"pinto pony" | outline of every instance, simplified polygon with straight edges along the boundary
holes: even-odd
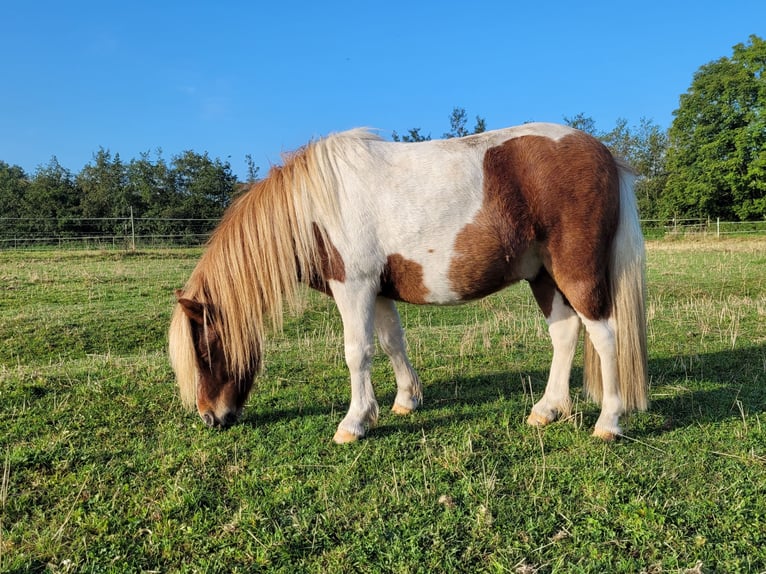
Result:
[[[422,404],[421,383],[407,356],[403,331],[394,301],[416,304],[456,304],[481,298],[523,279],[527,281],[547,322],[554,350],[547,388],[528,416],[528,424],[545,425],[570,413],[569,375],[582,324],[586,330],[584,391],[603,406],[593,434],[607,441],[621,434],[619,416],[647,406],[644,249],[633,190],[633,174],[593,137],[568,127],[551,124],[528,124],[456,139],[415,143],[390,143],[362,129],[328,136],[295,152],[230,206],[178,299],[169,332],[169,351],[183,404],[196,409],[209,426],[227,426],[237,421],[261,364],[265,329],[281,327],[283,307],[294,303],[301,282],[334,298],[343,321],[345,354],[351,380],[351,403],[333,438],[337,443],[355,441],[377,422],[378,408],[370,376],[375,334],[393,366],[397,388],[393,411],[404,416]]]

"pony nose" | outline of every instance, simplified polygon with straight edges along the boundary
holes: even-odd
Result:
[[[202,418],[205,423],[208,427],[213,427],[216,425],[216,421],[215,417],[212,412],[209,411],[202,414]]]
[[[219,427],[224,428],[230,427],[236,422],[238,417],[236,412],[230,411],[226,413],[220,420],[212,411],[208,411],[201,415],[203,420],[208,427],[215,428]]]

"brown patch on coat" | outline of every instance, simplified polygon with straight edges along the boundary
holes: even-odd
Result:
[[[538,275],[533,280],[529,281],[530,287],[541,311],[546,318],[550,317],[552,312],[553,302],[556,291],[556,286],[553,280],[545,269],[542,269]]]
[[[536,260],[546,270],[553,282],[575,309],[592,319],[608,317],[610,305],[607,272],[609,247],[616,229],[619,205],[619,181],[616,163],[609,151],[596,139],[580,131],[556,141],[543,136],[524,136],[512,139],[488,150],[484,158],[484,203],[474,220],[463,228],[456,238],[455,253],[449,272],[452,288],[465,300],[484,296],[521,279],[534,280],[540,272],[533,267]],[[547,293],[540,306],[550,309]]]
[[[328,295],[331,295],[328,283],[331,280],[340,282],[344,282],[346,277],[345,264],[341,255],[335,246],[327,236],[322,234],[318,224],[312,223],[319,256],[319,264],[309,280],[309,286]]]
[[[427,303],[426,298],[429,292],[428,288],[424,285],[422,265],[414,261],[405,258],[398,254],[392,254],[387,256],[387,262],[381,274],[381,295],[391,299],[417,304]]]
[[[552,313],[554,297],[558,289],[555,283],[545,268],[542,268],[536,278],[529,280],[529,284],[538,305],[546,318],[550,317]],[[565,296],[562,295],[565,305],[571,306]]]

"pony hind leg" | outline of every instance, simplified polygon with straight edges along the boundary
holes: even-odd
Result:
[[[613,319],[606,319],[592,320],[582,317],[589,338],[598,356],[600,369],[600,381],[601,385],[600,394],[595,389],[590,393],[595,399],[600,397],[601,407],[601,412],[594,429],[593,435],[604,440],[612,440],[623,433],[619,425],[619,419],[625,410],[620,392],[617,353],[616,329]],[[599,381],[595,380],[588,383],[590,385],[596,385]]]
[[[530,283],[534,295],[546,318],[553,349],[553,355],[547,384],[543,396],[533,407],[526,422],[533,426],[544,426],[559,418],[568,417],[571,412],[571,399],[569,389],[569,383],[572,364],[579,336],[580,326],[580,318],[564,298],[547,272],[542,271],[540,276]]]
[[[331,281],[330,286],[342,319],[344,330],[344,345],[345,359],[350,373],[351,389],[351,399],[348,412],[339,425],[333,440],[339,444],[352,442],[365,435],[367,429],[374,426],[377,422],[379,411],[371,380],[371,365],[374,352],[374,343],[373,332],[375,317],[375,294],[363,282],[342,283]]]
[[[572,309],[584,326],[590,343],[597,354],[600,377],[596,376],[586,364],[584,386],[587,394],[601,402],[601,413],[594,429],[594,436],[607,440],[612,440],[621,433],[619,418],[625,411],[620,392],[617,353],[616,327],[614,317],[604,313],[602,301],[596,294],[606,292],[606,287],[595,282],[590,288],[587,281],[579,283],[573,281],[567,282],[565,276],[562,283],[557,283],[566,297]]]
[[[392,409],[395,414],[406,415],[417,409],[422,402],[422,389],[420,381],[407,356],[405,339],[398,312],[393,301],[382,297],[377,297],[375,308],[375,330],[381,347],[389,358],[394,372],[397,386],[397,394]]]

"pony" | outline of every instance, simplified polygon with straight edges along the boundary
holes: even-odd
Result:
[[[645,253],[633,189],[635,174],[594,137],[564,125],[532,123],[459,138],[412,143],[388,142],[367,129],[354,129],[315,140],[289,155],[229,206],[185,286],[178,292],[169,332],[169,355],[184,406],[196,410],[209,427],[226,427],[237,421],[262,364],[265,332],[281,328],[284,307],[294,307],[302,283],[333,297],[342,318],[345,356],[351,383],[350,405],[333,438],[338,444],[356,441],[375,425],[380,413],[369,374],[376,338],[392,364],[397,389],[392,412],[405,416],[422,405],[422,385],[406,353],[406,342],[395,302],[443,305],[477,300],[521,280],[527,281],[547,323],[553,350],[548,381],[543,395],[533,406],[526,422],[540,427],[571,414],[570,373],[582,326],[585,332],[583,391],[602,407],[592,434],[608,441],[621,435],[620,416],[648,407],[645,301]]]

